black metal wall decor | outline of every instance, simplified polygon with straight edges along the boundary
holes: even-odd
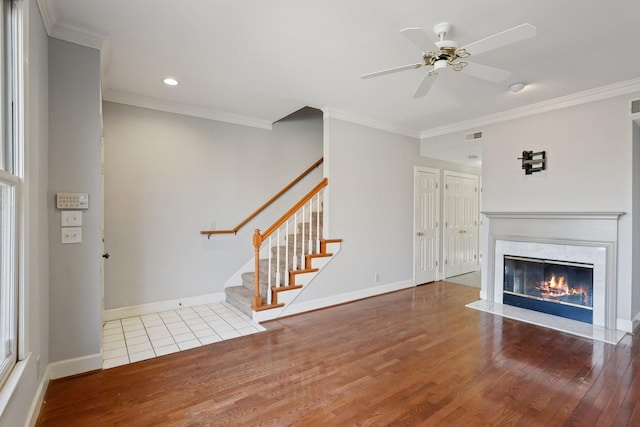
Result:
[[[527,151],[522,151],[522,157],[517,159],[522,160],[522,169],[524,169],[526,175],[531,175],[532,173],[541,171],[546,169],[546,152],[544,151],[539,152]]]

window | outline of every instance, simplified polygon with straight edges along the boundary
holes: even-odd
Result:
[[[0,125],[1,129],[0,160],[0,383],[5,380],[17,361],[18,267],[17,215],[19,178],[16,174],[16,121],[15,112],[16,73],[14,23],[15,17],[12,0],[1,0],[0,16]]]

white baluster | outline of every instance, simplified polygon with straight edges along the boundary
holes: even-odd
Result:
[[[275,282],[274,286],[278,287],[280,286],[281,278],[280,273],[281,275],[280,268],[280,236],[280,227],[277,231],[276,256],[276,275]]]
[[[299,269],[298,266],[298,256],[297,245],[298,223],[297,219],[298,217],[298,213],[294,214],[294,232],[293,255],[294,253],[293,262],[293,270],[295,270]]]
[[[303,203],[302,210],[302,217],[301,215],[302,221],[302,228],[301,241],[302,249],[301,254],[302,258],[301,263],[303,262],[306,248],[305,233],[305,219],[306,221],[305,212],[305,206]]]
[[[312,200],[310,200],[309,203],[309,214],[308,218],[309,224],[309,236],[308,247],[308,251],[309,255],[314,253],[313,246],[313,213]]]
[[[316,238],[315,253],[320,253],[320,238],[321,240],[320,231],[320,195],[321,194],[317,193],[316,198]]]
[[[284,273],[285,271],[284,280],[284,286],[288,286],[289,284],[289,273],[288,275],[289,269],[289,244],[288,240],[289,234],[289,226],[290,220],[287,220],[285,224],[285,237],[286,235],[285,242],[285,266]]]
[[[268,256],[267,279],[267,290],[266,294],[267,298],[267,304],[271,305],[271,298],[272,300],[271,292],[269,291],[271,287],[271,271],[272,249],[272,238],[273,237],[269,236],[268,243]]]

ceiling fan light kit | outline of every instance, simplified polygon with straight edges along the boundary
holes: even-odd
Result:
[[[447,68],[448,64],[447,60],[443,59],[442,59],[435,61],[434,64],[433,63],[434,71],[438,71],[442,69]]]
[[[453,27],[451,23],[443,22],[433,26],[433,31],[439,40],[433,42],[427,35],[421,28],[406,28],[401,30],[401,34],[423,51],[421,63],[411,64],[366,74],[361,76],[362,80],[406,70],[424,67],[432,67],[426,74],[412,97],[416,98],[425,96],[441,70],[448,68],[478,78],[497,83],[503,82],[509,78],[511,73],[507,71],[476,63],[471,63],[461,60],[466,58],[530,38],[536,36],[536,28],[529,24],[523,24],[477,41],[461,48],[456,41],[444,39]],[[433,43],[435,44],[436,50],[432,50]]]

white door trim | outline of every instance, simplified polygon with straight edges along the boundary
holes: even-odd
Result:
[[[418,231],[416,227],[417,220],[416,215],[416,202],[418,190],[416,183],[416,177],[419,172],[430,173],[435,175],[436,179],[437,190],[435,193],[436,197],[435,204],[436,227],[435,232],[435,249],[436,265],[434,281],[440,280],[440,245],[441,223],[440,219],[441,211],[440,205],[441,191],[441,186],[440,182],[441,170],[439,169],[416,165],[414,168],[414,198],[413,221],[413,278],[416,285],[423,283],[421,279],[419,283],[417,275],[418,261],[417,257],[419,256],[417,249]]]
[[[478,240],[480,240],[479,231],[480,233],[480,227],[479,223],[480,219],[479,209],[480,191],[480,176],[478,175],[445,170],[443,172],[443,179],[442,194],[445,199],[443,203],[442,221],[446,221],[449,216],[448,207],[446,196],[447,189],[446,186],[448,177],[453,177],[474,180],[476,185],[475,216],[475,224],[472,228],[474,229]],[[447,268],[447,256],[448,252],[447,241],[447,226],[445,225],[442,230],[443,234],[442,245],[443,250],[442,275],[443,279],[459,274],[464,274],[465,271],[457,272],[448,275]],[[475,264],[472,270],[466,271],[467,272],[479,270],[479,257],[478,246],[477,242],[473,249],[475,253]]]

